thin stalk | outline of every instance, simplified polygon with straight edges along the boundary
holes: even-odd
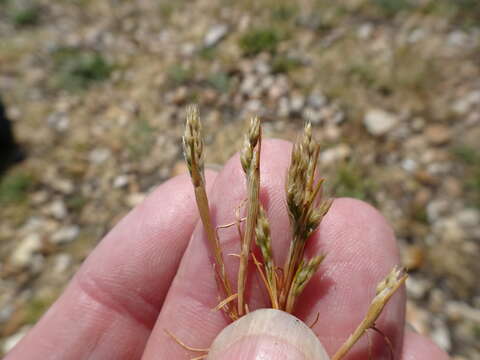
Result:
[[[383,310],[383,309],[393,295],[403,283],[404,283],[408,276],[403,269],[399,269],[394,267],[387,277],[377,286],[376,295],[372,301],[365,317],[359,325],[330,360],[341,360],[368,329],[375,327],[375,322],[378,318]]]
[[[183,139],[184,154],[194,188],[195,197],[201,220],[205,230],[208,241],[213,252],[216,266],[216,270],[226,296],[229,299],[232,295],[232,288],[227,276],[221,248],[211,219],[207,194],[205,188],[203,150],[203,140],[201,134],[201,125],[197,107],[191,106],[187,108],[187,115],[186,130]],[[228,315],[233,319],[239,318],[234,307],[229,306]]]
[[[241,245],[240,262],[238,276],[238,290],[237,311],[239,316],[243,316],[245,309],[245,291],[247,276],[248,261],[252,242],[255,235],[255,230],[258,216],[259,208],[260,171],[261,132],[261,130],[258,130],[258,142],[249,167],[247,173],[247,193],[248,205],[246,225],[243,241]]]
[[[270,297],[272,308],[279,309],[277,288],[278,288],[277,282],[278,282],[277,278],[276,267],[274,262],[271,241],[270,226],[264,209],[260,206],[256,230],[256,242],[261,251],[263,259],[263,265],[265,276],[264,282]],[[263,270],[259,267],[259,271],[262,276]]]

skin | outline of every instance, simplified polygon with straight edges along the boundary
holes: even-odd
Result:
[[[191,182],[186,174],[167,181],[116,225],[91,254],[74,277],[63,294],[36,325],[5,358],[10,359],[189,359],[200,354],[186,351],[164,333],[166,328],[190,346],[208,348],[215,337],[229,322],[221,311],[211,311],[219,302],[211,255],[197,212]],[[399,253],[392,230],[385,220],[375,209],[363,202],[351,199],[336,199],[331,209],[310,241],[307,254],[326,252],[327,257],[299,300],[295,314],[310,325],[320,313],[320,319],[313,328],[330,355],[334,353],[362,319],[378,283],[399,260]],[[284,203],[284,180],[291,150],[291,143],[277,140],[266,140],[262,147],[261,178],[261,200],[270,220],[276,264],[283,265],[289,240],[289,224]],[[393,344],[397,359],[407,360],[426,359],[448,359],[447,355],[426,339],[405,329],[405,294],[403,288],[394,296],[377,323],[377,327],[387,334]],[[216,226],[234,221],[234,209],[245,198],[245,181],[237,154],[228,162],[220,173],[207,172],[211,212]],[[233,282],[238,259],[226,254],[239,252],[237,231],[233,227],[219,231],[227,267]],[[267,306],[265,291],[257,276],[250,275],[247,299],[251,309]],[[380,336],[372,334],[374,359],[388,358],[388,349]],[[356,345],[346,360],[368,359],[368,344],[365,339]]]

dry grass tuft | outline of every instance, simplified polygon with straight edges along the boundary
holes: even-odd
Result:
[[[222,309],[234,321],[250,311],[245,296],[245,290],[248,279],[248,263],[251,255],[268,292],[272,308],[292,313],[298,298],[325,258],[325,254],[319,254],[307,260],[304,254],[306,245],[310,237],[316,230],[332,204],[332,199],[322,200],[322,186],[324,179],[316,179],[317,165],[320,149],[319,145],[313,138],[311,124],[307,123],[304,129],[303,136],[299,138],[293,148],[286,181],[286,201],[292,232],[292,238],[287,259],[283,269],[277,267],[274,262],[270,226],[266,212],[261,206],[259,199],[260,183],[260,160],[262,137],[260,120],[256,117],[251,119],[249,129],[246,135],[240,157],[241,164],[247,180],[247,212],[243,231],[238,209],[236,222],[221,227],[236,225],[239,233],[241,250],[239,256],[240,262],[238,271],[237,292],[233,292],[227,276],[217,233],[212,224],[205,187],[203,148],[200,119],[197,106],[189,106],[187,110],[187,121],[185,135],[183,139],[184,153],[194,188],[201,219],[214,254],[216,271],[224,297],[215,309]],[[405,281],[408,275],[402,270],[396,268],[378,285],[375,296],[363,321],[335,354],[332,360],[341,360],[368,329],[372,329],[382,334],[375,326],[375,322],[391,297]],[[262,259],[258,260],[253,253],[252,248],[254,241],[261,251]],[[389,339],[384,335],[385,341],[391,347]]]

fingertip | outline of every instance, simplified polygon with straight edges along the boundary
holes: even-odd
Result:
[[[446,352],[441,349],[432,341],[424,336],[407,329],[404,335],[404,342],[403,351],[401,359],[404,360],[422,360],[426,359],[445,360],[449,360],[450,358]]]
[[[359,259],[382,259],[391,265],[400,262],[398,245],[391,226],[383,215],[373,206],[361,200],[350,198],[336,198],[333,202],[332,206],[321,225],[323,230],[327,234],[321,234],[325,237],[339,240],[336,244],[339,248],[334,250],[339,253],[350,254]]]

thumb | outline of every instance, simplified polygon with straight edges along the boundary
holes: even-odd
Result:
[[[244,316],[227,327],[216,337],[210,349],[207,360],[271,360],[328,360],[329,358],[321,343],[311,329],[300,320],[292,315],[282,311],[271,309],[260,309]]]

